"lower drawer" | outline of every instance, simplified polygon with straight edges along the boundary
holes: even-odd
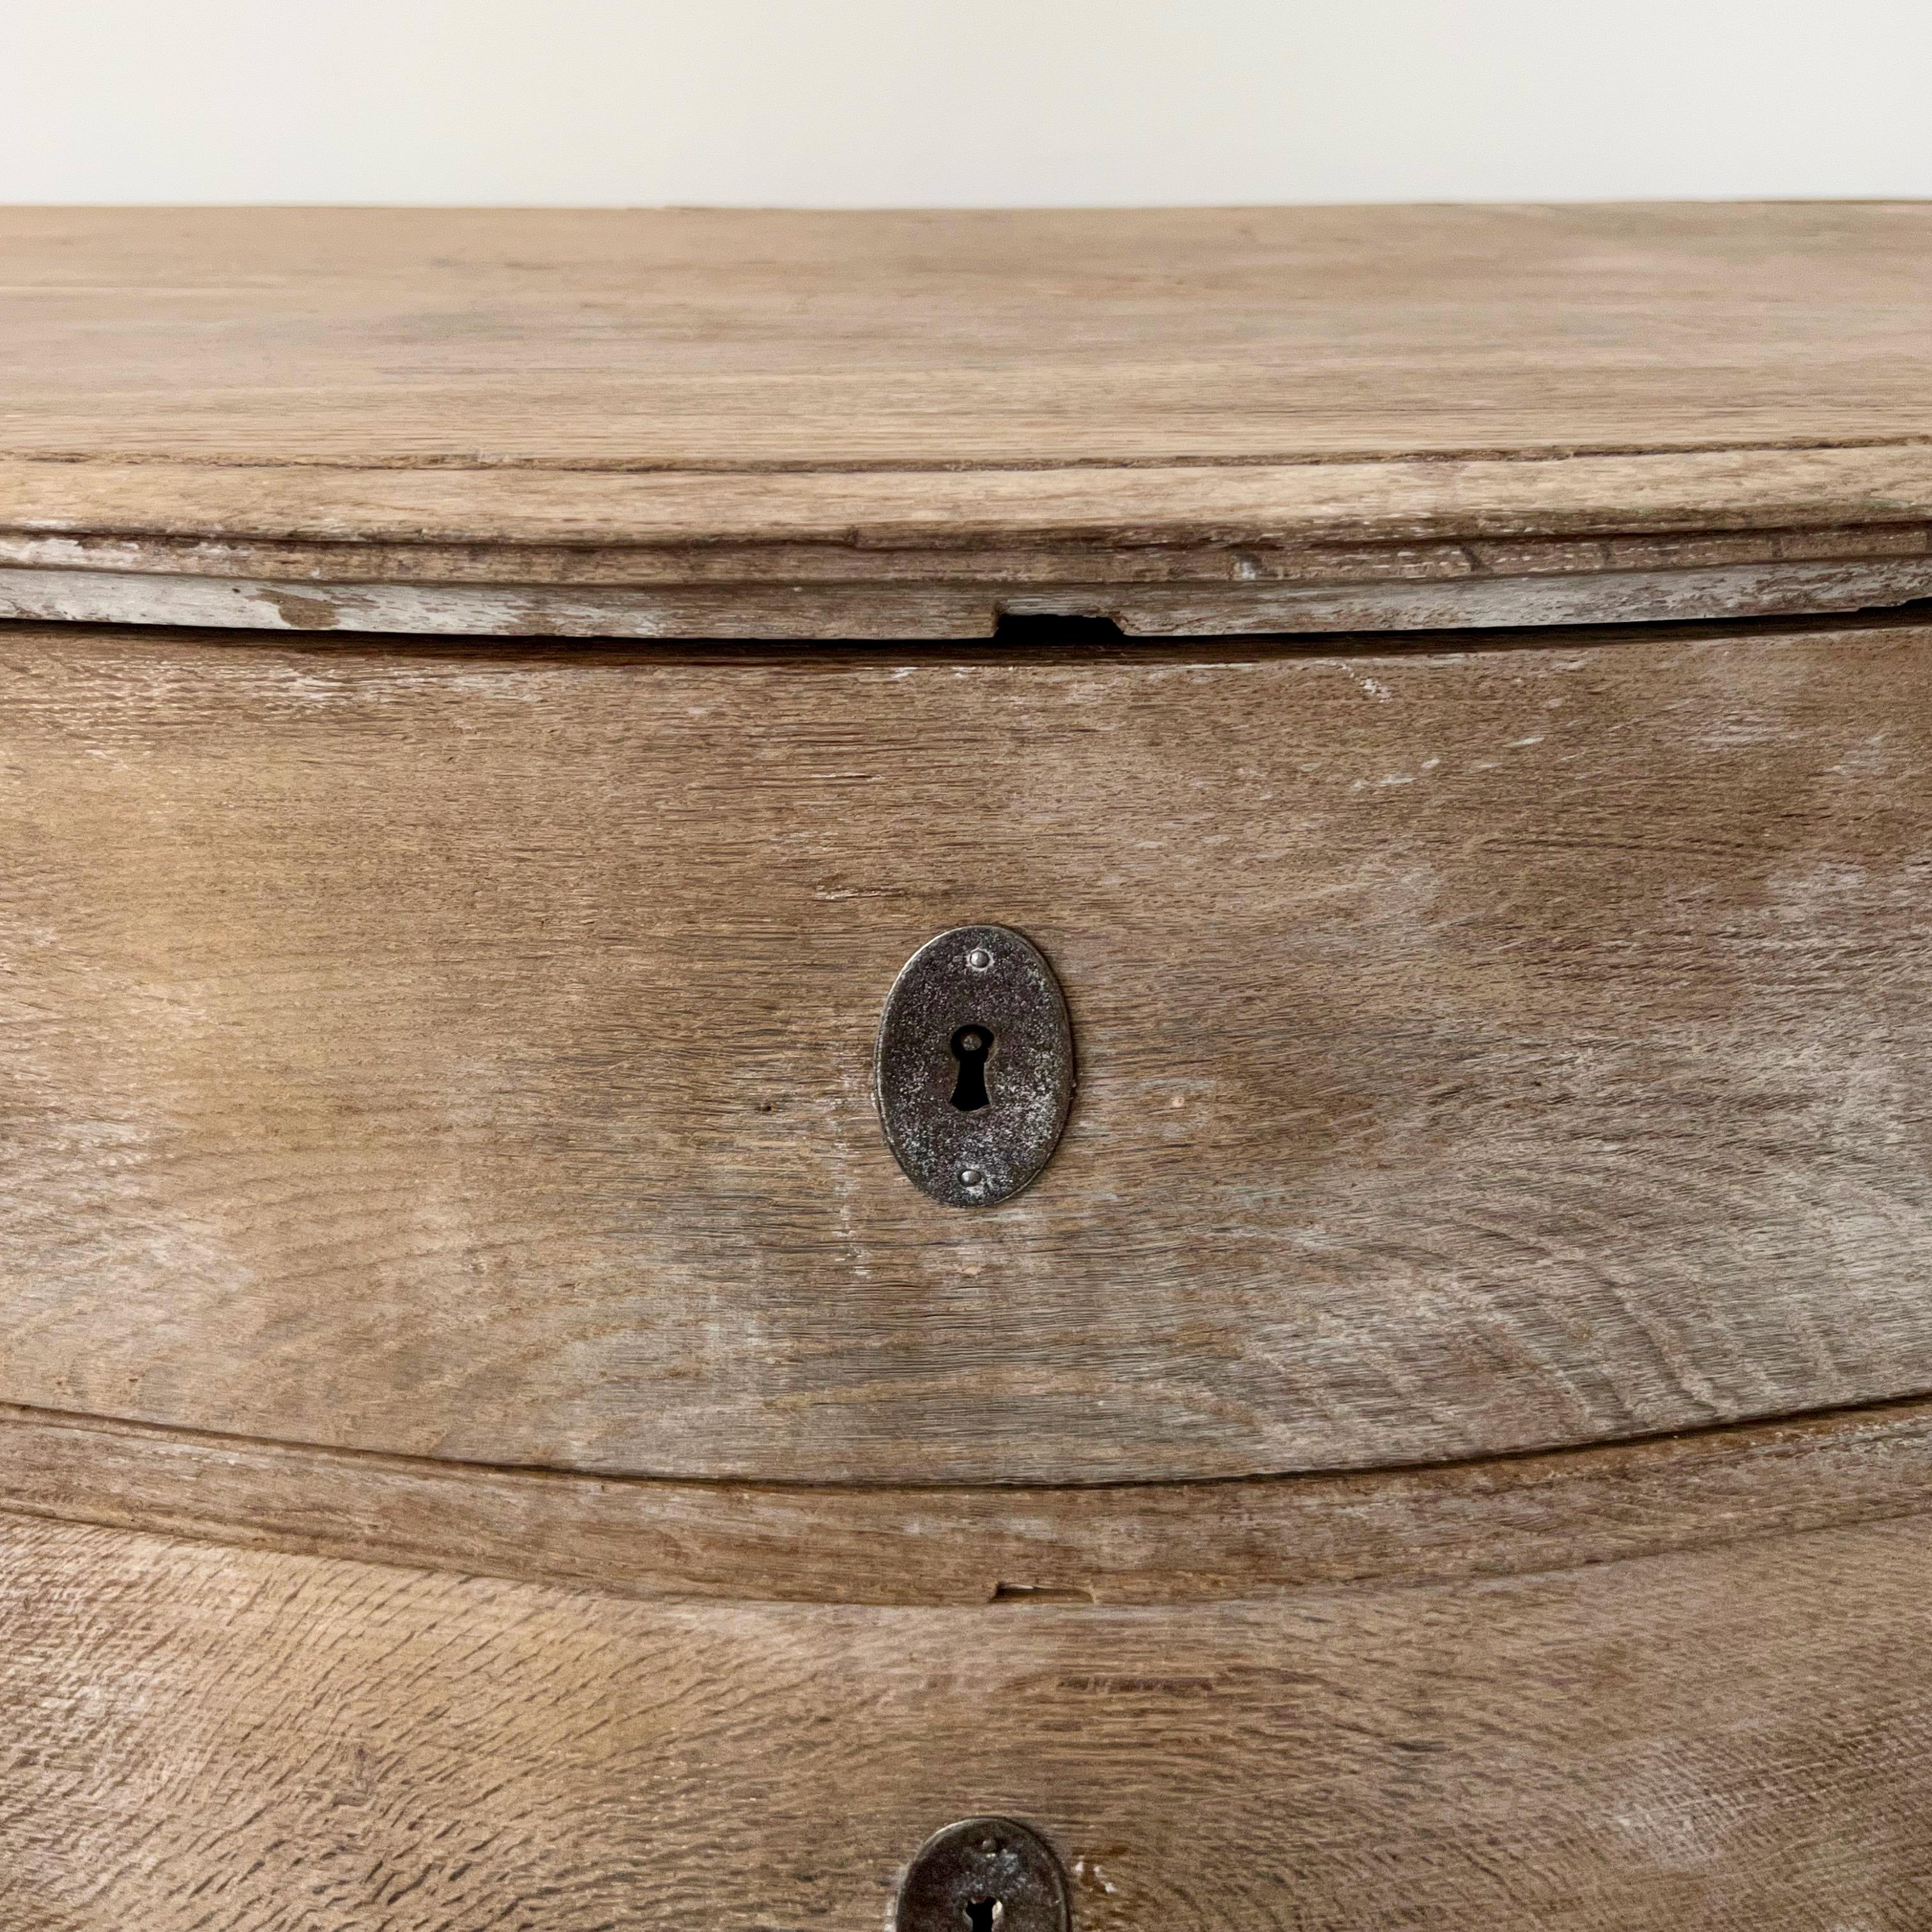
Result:
[[[614,1928],[766,1932],[881,1924],[904,1862],[934,1829],[964,1815],[998,1812],[1030,1822],[1056,1846],[1070,1878],[1076,1932],[1387,1932],[1394,1927],[1498,1932],[1904,1932],[1925,1927],[1931,1881],[1932,1536],[1922,1517],[1510,1577],[1319,1588],[1244,1601],[1121,1608],[1038,1601],[953,1609],[665,1603],[19,1518],[0,1519],[0,1924],[13,1932],[611,1932]]]

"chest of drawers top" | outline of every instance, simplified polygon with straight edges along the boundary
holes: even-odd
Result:
[[[23,617],[463,634],[833,639],[986,636],[1005,617],[1100,616],[1132,635],[1440,628],[1820,610],[1897,602],[1925,592],[1932,496],[1932,211],[1917,204],[1768,205],[919,213],[54,209],[0,211],[0,328],[8,370],[0,429],[0,609]]]

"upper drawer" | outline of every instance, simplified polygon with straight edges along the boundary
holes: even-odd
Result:
[[[1478,649],[757,651],[236,644],[195,634],[0,628],[0,1400],[228,1432],[501,1462],[778,1480],[1114,1481],[1400,1462],[1621,1436],[1932,1389],[1932,1030],[1926,996],[1932,627],[1894,622],[1492,639]],[[949,1210],[914,1191],[884,1145],[869,1090],[874,1030],[898,966],[934,932],[981,920],[1018,926],[1051,958],[1072,1009],[1081,1082],[1065,1142],[1036,1187],[997,1210]]]

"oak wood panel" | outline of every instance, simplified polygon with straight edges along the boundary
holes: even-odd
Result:
[[[476,1461],[682,1476],[883,1482],[1142,1480],[1453,1459],[1850,1404],[1932,1390],[1926,938],[1932,629],[1853,622],[1426,650],[644,651],[281,645],[22,626],[0,634],[7,736],[0,770],[0,1400],[223,1432]],[[1083,1080],[1066,1140],[1038,1186],[997,1211],[943,1210],[906,1186],[880,1140],[868,1089],[878,1007],[902,961],[932,932],[970,920],[1011,923],[1042,944],[1068,992]]]
[[[1389,1927],[1503,1932],[1921,1932],[1932,1874],[1932,1674],[1926,1670],[1932,1545],[1924,1519],[1538,1576],[1165,1610],[1000,1606],[953,1610],[662,1605],[52,1524],[0,1522],[0,1923],[27,1932],[431,1932],[490,1925],[552,1932],[701,1925],[722,1932],[880,1923],[898,1869],[935,1826],[982,1810],[1018,1815],[1048,1834],[1072,1872],[1079,1932],[1386,1932]]]
[[[1140,590],[1115,598],[1129,630],[1261,628],[1284,622],[1262,548],[1339,530],[1377,541],[1824,527],[1924,528],[1932,485],[1932,349],[1919,320],[1932,296],[1932,212],[1918,204],[822,214],[717,211],[0,210],[0,530],[16,537],[207,539],[243,554],[170,565],[241,581],[369,581],[357,544],[399,545],[392,587],[460,579],[532,586],[552,581],[544,544],[590,546],[596,581],[747,586],[737,623],[664,596],[655,619],[662,634],[743,634],[773,614],[750,586],[908,578],[967,586],[981,628],[1003,586],[1046,580],[1100,588],[1198,574],[1214,596],[1177,608]],[[77,586],[124,621],[187,621],[154,586]],[[848,635],[842,599],[815,598],[790,611],[793,635]],[[902,629],[956,632],[959,617],[902,596]]]
[[[916,1606],[1024,1603],[1177,1604],[1267,1597],[1318,1584],[1421,1582],[1559,1568],[1932,1513],[1932,1403],[1910,1402],[1621,1444],[1368,1473],[1052,1488],[720,1484],[587,1476],[261,1442],[89,1418],[0,1408],[0,1510],[315,1555],[356,1558],[662,1598]]]

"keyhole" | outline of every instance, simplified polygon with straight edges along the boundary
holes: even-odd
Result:
[[[966,1918],[972,1932],[993,1932],[1004,1918],[1004,1906],[999,1901],[988,1899],[976,1899],[968,1902],[965,1906]]]
[[[955,1034],[950,1048],[958,1064],[958,1074],[950,1102],[953,1108],[963,1112],[974,1112],[985,1108],[990,1104],[985,1076],[986,1063],[992,1045],[992,1036],[983,1027],[969,1024]]]

